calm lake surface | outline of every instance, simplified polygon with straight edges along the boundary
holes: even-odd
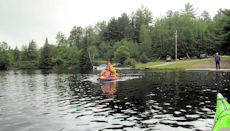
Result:
[[[230,72],[194,72],[172,71],[118,71],[119,75],[118,81],[113,82],[101,83],[97,81],[97,72],[93,72],[85,74],[74,72],[43,71],[41,70],[18,70],[14,71],[0,71],[0,131],[73,131],[77,130],[81,131],[100,130],[166,130],[170,131],[177,130],[211,130],[213,125],[213,120],[215,115],[216,97],[217,92],[221,92],[224,96],[230,100]]]

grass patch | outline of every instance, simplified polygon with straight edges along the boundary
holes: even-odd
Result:
[[[199,63],[203,61],[206,61],[204,60],[183,60],[185,61],[180,61],[172,63],[170,63],[166,65],[151,67],[151,69],[184,69],[188,68],[193,64]]]
[[[183,69],[181,70],[188,68],[190,68],[190,66],[197,63],[201,63],[207,61],[214,61],[214,57],[210,57],[212,58],[198,59],[190,59],[186,60],[174,61],[172,63],[163,61],[150,62],[143,64],[145,63],[138,63],[136,64],[136,68],[143,68],[160,69],[170,69],[168,70],[174,69],[172,70],[177,69]],[[223,56],[222,55],[221,60],[230,60],[230,56]],[[158,65],[160,66],[157,66]]]
[[[222,55],[221,60],[230,60],[230,56],[223,56]],[[213,57],[213,59],[214,59],[214,58]]]

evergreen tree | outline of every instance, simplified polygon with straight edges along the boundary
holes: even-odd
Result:
[[[14,62],[15,60],[17,62],[20,58],[20,50],[19,52],[17,45],[16,48],[15,47],[13,54],[14,58]]]
[[[118,30],[118,28],[119,30],[118,25],[119,27],[117,19],[113,17],[114,18],[111,18],[109,22],[105,32],[104,33],[104,37],[106,41],[110,41],[115,42],[120,40],[120,35]]]
[[[28,53],[27,54],[28,50],[28,49],[26,45],[24,45],[22,46],[21,57],[22,62],[23,61],[27,61],[28,59],[28,55],[27,57]]]
[[[50,46],[48,42],[48,38],[46,38],[45,44],[41,52],[40,67],[40,68],[45,69],[53,68],[52,67],[52,62],[51,57]]]
[[[38,56],[37,47],[36,48],[36,43],[32,40],[29,44],[29,46],[27,52],[27,60],[37,60]]]
[[[196,16],[196,10],[198,10],[194,8],[193,5],[189,4],[191,3],[186,3],[185,5],[185,9],[182,11],[183,13],[188,15],[192,18],[195,18]]]
[[[129,18],[127,14],[125,13],[124,13],[120,16],[122,17],[119,17],[117,21],[118,23],[118,30],[119,34],[118,39],[120,41],[125,38],[129,39],[130,40],[131,40],[133,36],[131,35],[133,35],[131,29],[132,28],[130,23],[131,23]]]
[[[0,42],[0,70],[6,70],[10,64],[10,56],[8,51],[8,47],[9,48],[7,43],[5,42]]]
[[[139,38],[141,43],[140,43],[142,53],[143,52],[145,52],[149,59],[150,58],[152,57],[152,52],[153,54],[152,49],[152,42],[149,31],[147,29],[145,25],[143,24],[140,29],[140,38]]]
[[[140,42],[139,38],[140,34],[139,35],[140,31],[141,25],[145,25],[148,28],[152,22],[152,15],[151,11],[143,6],[140,7],[142,8],[139,8],[136,12],[132,14],[131,19],[131,24],[133,28],[134,34],[133,41],[134,39],[134,41],[139,43]]]
[[[229,56],[230,52],[230,9],[226,9],[222,11],[222,15],[218,18],[217,23],[218,25],[216,26],[220,28],[219,29],[217,33],[218,37],[216,38],[218,38],[217,43],[218,41],[221,45],[220,48],[221,52],[225,53],[223,54],[228,54]]]

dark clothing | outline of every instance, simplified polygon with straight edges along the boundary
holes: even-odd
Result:
[[[221,58],[220,60],[220,56],[215,56],[215,60],[216,62],[220,62]]]
[[[218,61],[216,61],[216,69],[220,69],[220,62]]]
[[[220,59],[221,61],[220,56],[215,56],[216,68],[216,69],[220,69]]]

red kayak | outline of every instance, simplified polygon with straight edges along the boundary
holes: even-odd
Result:
[[[111,76],[107,77],[101,76],[97,79],[99,80],[108,81],[117,80],[117,77]]]

